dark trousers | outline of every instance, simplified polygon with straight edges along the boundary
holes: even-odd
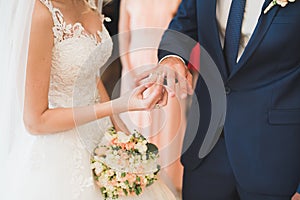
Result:
[[[210,154],[204,158],[200,165],[194,170],[184,170],[183,185],[183,200],[290,200],[292,197],[261,195],[263,194],[255,194],[247,192],[238,186],[228,159],[224,138],[222,136]]]

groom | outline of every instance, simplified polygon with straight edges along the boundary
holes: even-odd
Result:
[[[201,113],[201,119],[197,121],[199,127],[194,140],[183,153],[182,162],[185,168],[184,175],[183,198],[187,200],[277,200],[300,199],[300,66],[300,1],[290,2],[286,0],[287,6],[274,5],[271,9],[265,10],[272,0],[183,0],[175,17],[170,24],[169,30],[165,32],[160,45],[159,57],[161,64],[173,68],[177,75],[186,77],[186,81],[191,82],[191,75],[185,66],[192,48],[185,39],[174,38],[170,32],[172,30],[185,34],[201,44],[210,55],[219,69],[226,90],[227,106],[226,118],[223,133],[211,152],[203,158],[199,158],[199,151],[208,127],[207,121],[210,117],[210,101],[208,96],[206,84],[200,76],[197,81],[195,90]],[[192,118],[194,109],[190,108],[186,138],[192,133],[189,128],[196,120]],[[181,81],[182,92],[186,94],[186,86]]]

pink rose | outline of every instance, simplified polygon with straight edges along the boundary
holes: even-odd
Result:
[[[135,144],[132,142],[130,142],[125,145],[125,146],[127,150],[129,150],[133,149]]]
[[[134,183],[136,180],[136,175],[134,174],[128,173],[127,175],[126,173],[126,178],[129,182],[130,183]]]

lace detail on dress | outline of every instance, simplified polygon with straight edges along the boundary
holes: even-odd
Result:
[[[70,38],[72,38],[77,37],[75,38],[86,37],[92,39],[95,43],[96,44],[101,43],[102,39],[102,35],[103,35],[101,31],[98,31],[94,34],[87,33],[87,32],[81,23],[78,22],[72,25],[73,24],[68,24],[64,21],[64,17],[61,11],[57,8],[55,8],[50,0],[40,0],[49,10],[52,15],[52,17],[54,25],[52,29],[53,30],[54,38],[54,43],[57,44],[55,43],[61,42]],[[89,1],[88,3],[91,8],[95,10],[96,10],[95,3],[92,3],[95,1]],[[101,21],[105,18],[101,15],[100,17]],[[97,37],[99,37],[101,41],[98,41]],[[102,29],[103,31],[103,26]]]
[[[73,25],[68,25],[64,22],[63,15],[59,9],[54,8],[50,0],[40,0],[49,10],[52,14],[53,19],[54,45],[52,51],[52,63],[50,75],[49,93],[48,94],[49,108],[74,107],[91,105],[97,103],[100,99],[97,88],[96,77],[98,74],[101,66],[105,64],[112,52],[112,41],[104,25],[102,25],[102,31],[96,31],[102,42],[97,42],[97,37],[87,33],[81,23],[76,23]],[[72,130],[50,135],[41,136],[37,136],[32,149],[31,160],[31,169],[34,171],[47,171],[56,178],[64,175],[65,182],[61,184],[61,188],[71,188],[70,197],[66,198],[52,198],[55,199],[92,199],[83,197],[89,193],[96,194],[94,190],[92,172],[90,169],[90,153],[93,149],[101,140],[107,128],[112,125],[109,118],[104,118],[78,127]],[[49,163],[56,163],[55,167],[48,166]]]
[[[52,2],[49,0],[40,0],[49,10],[52,15],[52,17],[54,25],[52,29],[53,29],[54,37],[54,42],[62,41],[64,36],[64,30],[67,30],[67,26],[63,19],[63,15],[59,9],[53,7]]]
[[[73,25],[67,24],[64,20],[62,12],[58,9],[53,7],[51,0],[40,0],[49,10],[52,14],[54,25],[53,24],[54,42],[51,75],[50,79],[49,100],[49,107],[53,108],[58,107],[65,107],[89,105],[95,103],[99,98],[96,83],[96,77],[99,72],[99,68],[105,64],[111,53],[112,49],[112,42],[108,32],[102,23],[102,31],[97,31],[96,35],[87,33],[82,24],[78,22]],[[96,39],[101,38],[100,42]]]

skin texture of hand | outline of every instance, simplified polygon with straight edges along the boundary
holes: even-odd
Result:
[[[136,109],[135,105],[139,104],[138,101],[141,101],[143,106],[142,105],[142,110],[148,109],[149,110],[153,109],[157,105],[160,107],[165,106],[167,103],[168,98],[168,94],[163,85],[164,79],[164,74],[161,74],[156,77],[155,81],[153,81],[145,85],[141,86],[139,86],[130,98],[131,102],[130,100],[131,107],[129,104],[129,109]]]
[[[165,106],[167,103],[167,98],[168,94],[162,85],[157,83],[153,83],[150,85],[143,85],[139,86],[133,90],[133,91],[126,94],[117,99],[112,101],[113,114],[114,113],[118,113],[130,111],[137,111],[150,110],[156,107],[156,104],[159,104],[159,106]],[[145,97],[144,92],[148,91],[148,96],[147,94]]]
[[[299,193],[295,193],[293,197],[292,196],[291,200],[300,200],[300,194]]]
[[[166,78],[167,86],[168,91],[171,97],[175,96],[176,87],[177,83],[180,90],[180,94],[179,94],[181,98],[186,98],[189,93],[190,96],[193,92],[192,84],[193,80],[193,76],[192,75],[185,65],[179,58],[173,57],[168,57],[163,60],[159,65],[160,66],[152,70],[146,72],[142,74],[137,78],[136,82],[141,83],[139,84],[144,84],[156,82],[162,75],[164,79],[165,78]]]
[[[163,91],[163,86],[159,84],[153,84],[152,86],[148,87],[144,85],[137,88],[130,97],[129,101],[128,102],[128,110],[130,111],[149,110],[153,109],[157,103],[161,101],[161,100],[165,100],[164,95],[165,97],[164,89]],[[147,90],[151,91],[151,93],[145,97],[144,92],[148,91]],[[163,106],[167,102],[163,101],[165,102],[161,103]]]

